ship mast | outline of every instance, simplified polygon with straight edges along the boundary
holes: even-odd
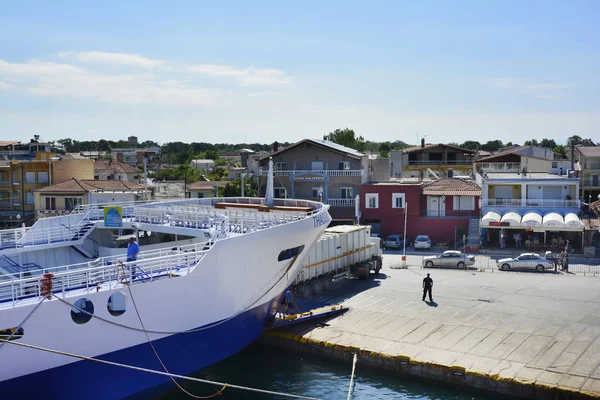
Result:
[[[268,168],[267,183],[267,184],[265,196],[265,205],[271,207],[274,205],[274,197],[273,174],[274,176],[273,167],[273,162],[271,157],[269,160]]]

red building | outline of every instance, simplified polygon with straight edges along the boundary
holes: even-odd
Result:
[[[405,211],[407,213],[406,234],[412,239],[420,234],[428,234],[433,242],[446,241],[454,241],[456,232],[467,235],[469,230],[469,221],[474,220],[479,221],[480,215],[480,206],[481,188],[473,182],[455,178],[446,178],[428,183],[372,182],[361,185],[361,223],[373,225],[373,232],[378,232],[383,238],[391,234],[404,234]],[[478,235],[478,222],[473,234]]]

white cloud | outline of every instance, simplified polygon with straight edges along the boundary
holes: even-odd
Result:
[[[14,84],[0,81],[0,90],[4,90],[13,89],[15,88],[15,85]]]
[[[270,69],[250,67],[243,69],[235,68],[230,66],[207,64],[188,66],[188,71],[194,72],[213,77],[227,77],[234,78],[242,86],[270,86],[285,85],[289,84],[293,81],[293,77],[287,76],[284,71],[276,69]]]
[[[491,80],[490,79],[489,84],[492,86],[499,88],[511,88],[514,86],[515,82],[512,78],[495,78]]]
[[[578,83],[572,82],[566,82],[564,83],[547,83],[529,84],[524,87],[527,90],[553,90],[564,89],[574,87],[579,85]]]
[[[223,101],[223,92],[218,89],[197,88],[171,80],[162,80],[153,74],[146,73],[140,74],[106,74],[94,72],[69,64],[54,63],[35,61],[19,64],[0,60],[0,79],[10,79],[16,89],[30,94],[47,97],[91,98],[109,103],[126,104],[190,105],[208,105]]]
[[[152,68],[160,66],[164,64],[164,61],[150,59],[136,54],[116,53],[93,51],[89,51],[87,52],[63,52],[59,53],[59,57],[67,58],[71,57],[82,63],[89,63],[112,64],[134,66],[144,68]]]

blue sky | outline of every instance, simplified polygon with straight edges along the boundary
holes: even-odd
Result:
[[[248,142],[296,141],[308,137],[319,137],[337,128],[350,127],[370,141],[401,140],[414,144],[424,135],[428,142],[504,140],[518,142],[531,138],[551,138],[560,143],[573,134],[600,141],[600,29],[596,19],[600,12],[600,1],[381,1],[275,2],[173,1],[168,3],[149,1],[114,2],[4,2],[0,10],[0,138],[26,140],[38,133],[45,141],[68,137],[79,140],[118,139],[134,134],[141,140],[169,141]]]

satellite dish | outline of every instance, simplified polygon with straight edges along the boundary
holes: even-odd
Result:
[[[21,214],[16,214],[16,219],[21,219]]]

